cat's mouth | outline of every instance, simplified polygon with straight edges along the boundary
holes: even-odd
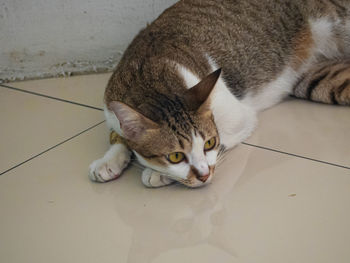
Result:
[[[194,173],[190,171],[187,177],[187,179],[175,179],[179,182],[183,184],[188,187],[193,188],[197,188],[202,187],[210,183],[212,180],[215,169],[215,166],[209,166],[209,171],[210,171],[208,175],[202,176]]]

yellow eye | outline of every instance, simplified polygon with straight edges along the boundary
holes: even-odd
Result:
[[[172,153],[167,156],[167,158],[171,163],[176,164],[180,163],[180,162],[184,161],[185,157],[185,155],[183,153],[179,152],[174,152],[176,153]]]
[[[216,138],[214,137],[212,138],[205,143],[204,148],[205,151],[209,151],[213,149],[216,145]]]

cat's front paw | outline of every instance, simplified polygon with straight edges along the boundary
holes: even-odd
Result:
[[[89,176],[92,181],[100,182],[102,183],[117,179],[128,165],[130,161],[131,152],[122,144],[116,144],[111,146],[109,150],[106,153],[103,158],[94,161],[90,166]]]
[[[142,173],[142,181],[145,186],[152,188],[156,188],[164,186],[169,185],[175,182],[175,181],[167,177],[156,171],[149,168],[146,168]]]

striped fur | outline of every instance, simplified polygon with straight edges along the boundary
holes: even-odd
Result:
[[[331,61],[327,61],[316,65],[308,72],[302,75],[294,88],[293,93],[295,96],[301,98],[329,104],[350,105],[350,60],[335,60]]]

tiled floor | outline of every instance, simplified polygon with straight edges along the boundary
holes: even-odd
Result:
[[[107,148],[107,131],[103,122],[102,106],[102,96],[109,74],[79,76],[79,77],[11,83],[0,87],[0,212],[0,262],[8,263],[31,262],[84,262],[151,263],[191,262],[312,263],[348,263],[350,259],[350,107],[329,106],[298,100],[289,100],[261,114],[259,127],[250,139],[233,150],[219,168],[212,184],[205,188],[193,190],[177,185],[159,189],[148,189],[142,186],[139,167],[132,167],[119,180],[106,184],[96,184],[88,180],[87,169],[90,162],[101,156]]]

